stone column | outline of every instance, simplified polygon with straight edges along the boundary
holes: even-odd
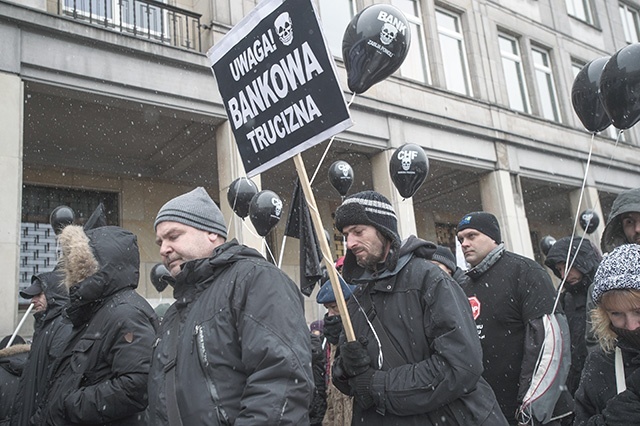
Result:
[[[584,210],[589,209],[593,210],[597,215],[600,220],[599,225],[593,233],[587,234],[587,238],[590,240],[594,247],[600,251],[600,243],[606,222],[606,218],[604,217],[600,203],[597,189],[592,186],[585,186],[581,201],[580,202],[581,189],[576,189],[569,194],[570,204],[572,215],[572,223],[575,223],[576,217],[578,215],[578,220],[576,230],[576,235],[582,235],[584,232],[579,223],[579,216]]]
[[[483,209],[495,215],[499,222],[505,247],[509,250],[533,259],[534,257],[529,228],[526,216],[520,183],[518,176],[505,170],[500,170],[489,173],[479,180]]]
[[[398,218],[398,229],[401,239],[404,239],[411,235],[417,235],[416,222],[412,198],[404,199],[399,193],[395,187],[389,173],[389,160],[396,149],[389,149],[379,153],[372,158],[372,173],[374,190],[382,194],[388,198],[393,206]]]
[[[2,129],[0,157],[0,180],[3,184],[3,201],[0,205],[0,268],[3,272],[4,278],[0,281],[2,298],[0,298],[0,336],[10,335],[17,324],[19,267],[22,182],[23,120],[24,90],[22,81],[19,76],[0,72],[0,87],[2,87],[2,96],[0,96],[0,129]]]
[[[236,144],[231,128],[228,121],[218,127],[216,133],[216,139],[218,166],[218,175],[220,192],[219,194],[220,206],[228,226],[228,240],[235,238],[241,243],[254,248],[264,254],[265,250],[263,243],[263,238],[258,235],[248,216],[243,220],[234,213],[227,200],[227,194],[229,186],[235,179],[246,175]],[[261,189],[261,180],[259,175],[250,179]]]

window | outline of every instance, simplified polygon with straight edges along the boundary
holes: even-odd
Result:
[[[446,89],[466,95],[472,95],[468,67],[464,42],[459,15],[440,9],[436,9],[436,17],[439,40],[445,74]]]
[[[560,116],[556,91],[552,72],[549,52],[540,48],[534,47],[532,50],[533,62],[538,93],[540,102],[541,114],[546,119],[560,122]]]
[[[424,83],[429,83],[429,71],[428,67],[426,45],[421,17],[422,15],[419,8],[419,3],[415,0],[393,0],[392,4],[402,11],[408,21],[411,32],[411,41],[408,54],[400,69],[400,74],[405,77]]]
[[[594,24],[594,17],[591,5],[590,0],[566,0],[567,10],[569,14],[574,17],[590,24]]]
[[[522,112],[529,113],[530,109],[528,101],[528,94],[523,72],[520,51],[517,38],[504,34],[499,34],[499,44],[510,108]]]
[[[342,42],[345,31],[351,20],[355,14],[355,0],[319,0],[319,7],[323,31],[330,51],[336,57],[342,57]]]
[[[620,4],[619,8],[622,24],[623,29],[625,37],[625,41],[629,44],[635,43],[639,42],[640,27],[638,17],[638,11],[624,4]]]
[[[76,17],[99,23],[113,27],[121,27],[130,31],[149,35],[160,39],[166,24],[163,20],[163,10],[159,7],[147,2],[143,0],[64,0],[64,9],[66,13],[72,14]]]
[[[586,64],[585,62],[576,59],[572,59],[572,60],[571,64],[573,77],[575,81],[575,79],[580,71],[581,71]]]

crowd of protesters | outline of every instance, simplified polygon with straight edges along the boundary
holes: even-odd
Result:
[[[396,213],[388,199],[376,191],[363,191],[345,198],[335,212],[335,227],[345,236],[346,254],[335,263],[349,318],[342,318],[331,281],[324,282],[315,299],[328,310],[323,318],[306,327],[302,293],[292,280],[257,251],[227,238],[227,226],[220,210],[204,189],[200,187],[167,201],[157,213],[154,224],[157,245],[176,301],[165,311],[161,322],[148,302],[136,292],[139,276],[139,251],[135,235],[119,227],[68,225],[58,235],[62,256],[54,271],[36,275],[20,295],[33,303],[35,326],[30,345],[17,335],[0,341],[0,425],[270,425],[274,424],[317,425],[619,425],[640,423],[640,188],[622,192],[615,201],[601,240],[602,252],[583,236],[560,238],[547,253],[544,268],[532,260],[506,250],[497,218],[487,211],[464,214],[456,228],[457,238],[468,269],[463,270],[450,249],[412,236],[400,237]],[[549,272],[560,278],[559,288],[554,287]]]

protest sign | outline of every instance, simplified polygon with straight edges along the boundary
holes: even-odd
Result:
[[[327,47],[311,0],[264,0],[207,52],[211,64],[248,178],[262,172],[350,127],[352,123],[337,76],[333,59]]]

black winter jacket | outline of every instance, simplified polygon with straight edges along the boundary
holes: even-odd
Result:
[[[14,397],[18,389],[19,381],[21,375],[31,346],[27,344],[18,344],[5,348],[0,348],[0,426],[8,425],[13,411]]]
[[[70,225],[63,229],[59,239],[63,254],[62,260],[66,286],[70,288],[70,304],[65,310],[65,314],[74,325],[68,344],[52,370],[52,383],[42,410],[36,416],[39,424],[53,426],[83,424],[124,426],[145,424],[144,411],[147,405],[147,379],[157,319],[151,306],[135,290],[138,283],[139,254],[136,237],[131,233],[119,227],[100,227],[84,233],[81,227]]]
[[[583,371],[579,387],[575,395],[575,415],[574,426],[614,426],[604,420],[603,412],[607,406],[616,395],[615,362],[615,352],[606,353],[600,347],[589,353]],[[638,373],[640,366],[640,351],[627,344],[624,340],[620,339],[618,345],[622,351],[625,375],[628,387],[637,393],[640,389],[634,388],[634,384],[629,381],[634,372]],[[635,403],[635,409],[626,411],[625,425],[640,425],[640,400]]]
[[[484,376],[495,392],[503,412],[510,424],[517,424],[516,412],[521,406],[523,399],[530,387],[533,374],[543,345],[546,332],[543,320],[544,316],[553,312],[556,293],[548,273],[538,264],[532,260],[505,250],[503,245],[499,245],[483,259],[484,260],[466,273],[470,279],[462,286],[474,307],[474,315],[484,357]],[[568,329],[566,318],[559,309],[554,316]],[[570,336],[558,336],[559,340],[569,348]],[[569,402],[561,411],[565,414],[571,413]],[[555,386],[564,386],[564,379]],[[546,411],[553,412],[553,403]]]
[[[436,246],[412,236],[401,247],[397,264],[393,271],[384,270],[375,276],[366,271],[355,277],[350,262],[345,262],[345,269],[354,284],[361,284],[347,304],[356,337],[366,336],[369,342],[367,347],[375,370],[372,383],[372,392],[375,403],[373,407],[366,410],[354,402],[352,424],[377,425],[507,425],[492,390],[482,376],[482,352],[468,300],[458,284],[429,260]],[[377,315],[385,329],[391,343],[404,362],[400,365],[392,365],[391,348],[380,348],[360,305],[365,306],[370,321]],[[353,394],[348,382],[334,376],[334,383],[344,394]],[[383,356],[383,366],[377,366],[381,349]],[[370,294],[372,302],[368,308],[366,291]],[[340,364],[339,352],[334,365]]]
[[[47,302],[47,310],[34,314],[35,321],[34,332],[31,348],[23,373],[20,379],[20,385],[15,401],[11,425],[16,426],[29,425],[29,419],[36,413],[38,407],[47,391],[50,380],[51,368],[54,362],[61,354],[67,343],[72,327],[71,323],[62,316],[63,309],[68,302],[68,292],[62,281],[63,277],[62,272],[57,270],[40,274],[37,277],[43,289]]]
[[[552,246],[547,255],[545,265],[550,268],[557,277],[562,278],[556,267],[557,263],[565,263],[570,246],[569,264],[571,265],[582,274],[582,281],[572,285],[565,282],[560,298],[560,302],[568,321],[571,341],[571,365],[567,381],[568,390],[573,395],[577,389],[587,355],[587,336],[591,334],[589,329],[591,324],[587,309],[588,290],[590,286],[601,259],[599,252],[594,248],[589,240],[574,236],[572,245],[570,237],[565,237],[560,239]]]
[[[174,284],[174,296],[177,300],[167,311],[162,322],[162,331],[154,353],[149,385],[150,404],[149,408],[150,424],[160,426],[169,424],[168,414],[171,406],[177,406],[183,425],[214,425],[227,424],[244,425],[309,424],[308,412],[313,392],[310,339],[303,312],[302,295],[294,283],[280,270],[268,262],[256,251],[232,240],[216,248],[211,257],[184,262]]]

